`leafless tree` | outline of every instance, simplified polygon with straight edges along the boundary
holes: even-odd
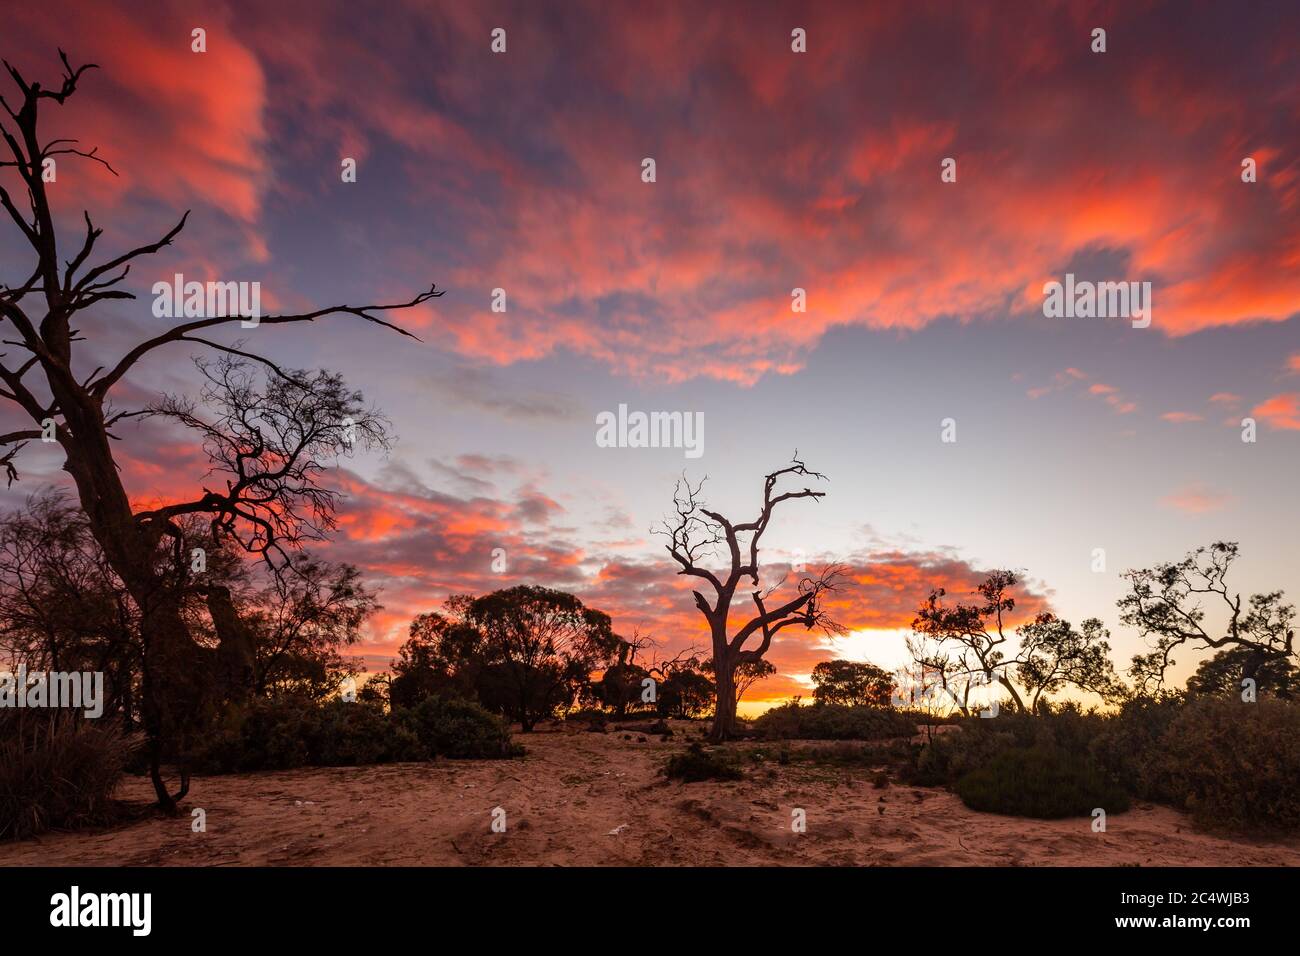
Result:
[[[239,536],[246,546],[268,557],[326,527],[331,500],[317,485],[317,459],[345,425],[337,415],[360,404],[335,378],[318,379],[283,369],[246,346],[225,344],[209,336],[242,320],[238,315],[211,316],[180,322],[135,344],[114,361],[84,374],[86,346],[74,323],[80,315],[103,301],[134,299],[121,285],[135,262],[170,245],[185,227],[189,212],[160,238],[96,262],[96,245],[103,232],[84,212],[85,234],[71,258],[63,260],[44,174],[44,160],[62,154],[108,165],[96,152],[68,139],[43,139],[37,123],[43,109],[65,106],[91,64],[74,68],[61,50],[64,73],[57,86],[47,89],[4,62],[18,99],[0,98],[0,130],[8,152],[0,162],[3,175],[17,174],[20,192],[0,181],[0,204],[35,257],[28,276],[0,287],[0,317],[11,335],[3,340],[15,352],[0,354],[0,396],[30,420],[31,426],[0,435],[0,461],[11,482],[17,477],[16,455],[51,426],[92,532],[138,610],[143,652],[142,709],[150,746],[152,777],[159,804],[170,812],[189,789],[184,756],[206,681],[200,653],[182,614],[185,562],[177,560],[168,573],[159,550],[177,551],[184,536],[178,521],[188,515],[207,516],[215,532]],[[127,418],[149,412],[168,414],[200,430],[215,464],[227,472],[223,487],[207,487],[190,500],[138,511],[131,506],[111,445],[114,426]],[[176,344],[210,350],[229,360],[215,374],[239,374],[232,360],[263,366],[271,384],[265,393],[242,393],[211,422],[175,403],[131,411],[114,411],[109,401],[115,388],[140,361]],[[259,326],[272,327],[344,314],[409,336],[377,313],[416,306],[442,293],[432,287],[408,301],[390,305],[331,306],[307,312],[262,316]],[[265,420],[294,422],[275,448],[244,418],[229,419],[229,411],[251,407]],[[180,790],[171,792],[159,769],[165,753],[180,760]],[[293,418],[304,409],[318,416],[310,421]]]
[[[735,671],[740,664],[760,662],[778,631],[794,625],[840,634],[845,630],[828,616],[824,601],[847,570],[841,566],[829,565],[816,577],[801,577],[793,596],[786,596],[769,608],[770,601],[783,582],[764,588],[759,586],[759,544],[777,506],[786,501],[803,498],[818,499],[826,494],[807,487],[800,490],[777,491],[782,479],[789,475],[825,481],[825,476],[808,469],[796,454],[791,464],[765,476],[763,502],[755,520],[735,524],[721,514],[704,506],[700,496],[704,480],[694,486],[683,477],[674,490],[675,514],[658,530],[668,538],[667,550],[680,567],[678,573],[702,579],[712,588],[710,597],[698,589],[693,591],[695,603],[705,618],[711,634],[716,695],[715,717],[710,737],[718,742],[734,735],[736,710]],[[729,623],[732,601],[745,578],[754,586],[750,595],[757,613],[732,633]],[[724,569],[715,572],[703,564],[717,557],[720,549]],[[746,648],[745,643],[756,636],[758,646]]]

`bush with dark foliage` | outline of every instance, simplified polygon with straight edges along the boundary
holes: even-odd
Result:
[[[753,723],[755,735],[765,739],[848,740],[874,740],[895,737],[911,737],[917,733],[917,724],[926,718],[913,713],[871,706],[849,706],[837,704],[819,704],[803,706],[793,701],[763,713]]]
[[[206,773],[231,773],[289,769],[305,766],[351,766],[432,759],[436,757],[509,758],[523,751],[511,746],[508,730],[500,719],[473,703],[430,696],[415,706],[386,712],[379,704],[334,700],[321,704],[298,697],[259,699],[229,711],[192,757],[196,770]]]
[[[955,790],[967,806],[974,810],[1015,816],[1049,819],[1090,815],[1095,808],[1101,808],[1108,814],[1119,813],[1129,809],[1129,797],[1125,791],[1094,766],[1057,747],[1041,745],[1034,747],[1015,747],[996,754],[985,764],[957,780]]]
[[[56,711],[38,712],[0,708],[0,839],[14,839],[32,836],[53,829],[70,829],[105,824],[117,818],[119,809],[112,794],[133,752],[139,748],[139,741],[125,734],[117,722],[85,720],[80,714]]]
[[[686,751],[670,756],[664,768],[664,774],[670,779],[676,779],[687,783],[714,780],[738,780],[743,778],[743,773],[735,759],[724,751],[706,749],[698,742],[692,742]]]
[[[1162,739],[1159,751],[1151,759],[1157,764],[1159,777],[1172,793],[1175,805],[1190,812],[1200,825],[1213,829],[1292,832],[1300,829],[1300,703],[1273,699],[1247,703],[1231,699],[1203,699],[1190,702],[1173,720]]]
[[[413,707],[399,710],[397,715],[401,725],[412,732],[429,757],[464,758],[506,758],[523,754],[523,748],[512,743],[509,729],[503,720],[470,701],[430,696]]]

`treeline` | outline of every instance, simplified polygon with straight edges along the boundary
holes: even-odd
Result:
[[[367,684],[399,706],[410,706],[431,695],[469,699],[530,731],[541,721],[566,717],[576,712],[598,710],[616,717],[639,713],[694,720],[713,714],[717,689],[711,660],[685,652],[670,659],[636,662],[651,644],[637,633],[626,639],[613,631],[608,614],[587,607],[574,595],[544,587],[523,585],[479,596],[453,595],[439,611],[420,614],[413,622],[388,676],[373,679]],[[737,703],[755,682],[777,673],[771,662],[759,661],[740,665],[732,688]]]

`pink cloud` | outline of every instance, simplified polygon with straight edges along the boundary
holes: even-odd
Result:
[[[1272,397],[1254,407],[1251,412],[1252,416],[1265,422],[1275,429],[1284,430],[1300,430],[1300,393],[1284,393]]]
[[[1201,483],[1197,482],[1179,488],[1162,498],[1160,503],[1165,507],[1191,514],[1203,514],[1221,510],[1233,500],[1230,495],[1215,490]]]

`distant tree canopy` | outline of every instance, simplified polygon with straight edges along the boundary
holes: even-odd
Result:
[[[873,664],[836,659],[819,663],[813,668],[812,677],[815,686],[813,696],[817,702],[855,706],[891,707],[895,679],[892,674]]]
[[[575,595],[539,586],[520,586],[477,597],[458,595],[449,599],[441,612],[422,613],[412,624],[409,638],[394,663],[391,693],[394,704],[410,705],[431,694],[444,692],[469,698],[520,723],[524,731],[531,731],[538,721],[564,713],[582,693],[589,692],[592,672],[609,667],[617,658],[623,640],[613,632],[608,614],[586,607]]]
[[[1026,690],[1029,708],[1035,711],[1048,695],[1071,687],[1094,693],[1106,701],[1116,700],[1123,696],[1125,689],[1115,672],[1110,656],[1109,633],[1098,618],[1085,619],[1077,631],[1070,623],[1045,612],[1018,630],[1019,649],[1015,659],[1015,677]]]
[[[1243,680],[1253,676],[1256,692],[1261,698],[1268,695],[1290,700],[1300,689],[1300,669],[1292,659],[1283,655],[1273,655],[1260,662],[1256,660],[1256,651],[1250,648],[1235,647],[1221,651],[1201,663],[1197,670],[1187,681],[1187,693],[1191,695],[1239,697],[1243,692]]]
[[[715,681],[700,669],[697,662],[692,661],[692,666],[667,669],[664,679],[659,685],[657,711],[661,716],[691,719],[706,717],[713,712],[715,693]]]

